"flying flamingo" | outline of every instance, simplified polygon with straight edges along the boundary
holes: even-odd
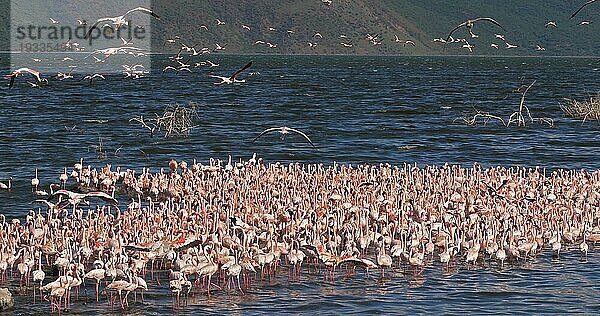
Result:
[[[221,80],[221,82],[217,82],[213,84],[217,85],[228,84],[240,83],[244,83],[245,81],[244,79],[240,80],[237,79],[237,76],[252,65],[252,61],[250,61],[250,62],[240,69],[238,70],[229,77],[210,75],[210,77],[217,78]]]
[[[267,129],[262,132],[256,137],[253,139],[252,143],[262,136],[268,133],[276,131],[280,133],[281,133],[282,137],[283,137],[291,132],[293,132],[300,135],[310,143],[313,148],[316,148],[314,144],[306,134],[296,129],[291,128],[284,126],[282,127],[276,127]]]
[[[570,20],[571,19],[574,17],[582,10],[587,6],[599,0],[590,0],[585,3],[576,11],[570,16]]]
[[[41,74],[39,71],[29,68],[20,68],[10,73],[12,74],[6,75],[6,79],[10,79],[9,88],[12,88],[14,84],[16,78],[21,75],[28,73],[35,77],[36,80],[38,85],[44,84],[48,84],[48,80],[44,78],[41,78]]]
[[[97,29],[99,24],[104,23],[110,22],[115,26],[115,30],[117,30],[128,23],[125,19],[126,16],[132,13],[136,12],[140,12],[148,14],[157,19],[160,20],[160,16],[159,16],[151,10],[143,7],[138,7],[128,11],[124,14],[120,16],[100,18],[94,23],[86,34],[85,38],[88,39],[94,29]]]
[[[460,24],[453,29],[451,30],[446,39],[446,41],[449,41],[452,34],[457,30],[462,27],[466,27],[469,31],[470,32],[473,27],[475,22],[481,21],[485,21],[493,24],[497,26],[506,31],[503,26],[499,24],[496,20],[490,17],[480,17],[478,18],[472,19],[468,19],[468,20]],[[471,35],[473,35],[472,32]]]

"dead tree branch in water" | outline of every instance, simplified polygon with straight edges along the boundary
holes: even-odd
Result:
[[[561,110],[568,116],[577,119],[582,119],[582,125],[588,120],[597,120],[600,124],[600,92],[595,97],[591,97],[589,101],[582,101],[582,102],[572,99],[565,99],[566,104],[561,105]]]
[[[484,125],[493,120],[499,121],[503,126],[508,127],[514,122],[519,127],[526,127],[526,122],[529,121],[533,123],[537,122],[541,124],[546,124],[553,128],[554,124],[553,119],[544,117],[542,118],[533,118],[529,109],[525,104],[525,97],[527,93],[536,82],[535,80],[529,85],[520,87],[517,91],[523,90],[521,96],[518,110],[512,113],[506,121],[499,116],[491,114],[488,112],[483,112],[476,109],[474,114],[466,114],[461,118],[467,125],[472,126],[477,125],[481,120]],[[527,120],[525,117],[527,114]]]
[[[178,104],[173,104],[167,105],[165,109],[161,115],[156,115],[156,117],[151,119],[145,118],[142,116],[133,118],[128,121],[132,122],[136,122],[150,131],[150,136],[154,137],[155,132],[163,132],[165,138],[181,136],[188,137],[192,129],[196,127],[194,124],[199,118],[197,111],[198,106],[196,103],[190,102],[188,106],[182,106]]]
[[[157,126],[156,123],[156,121],[151,119],[147,122],[144,118],[141,114],[139,118],[135,117],[130,119],[129,122],[137,122],[150,131],[150,137],[154,137],[154,132]]]

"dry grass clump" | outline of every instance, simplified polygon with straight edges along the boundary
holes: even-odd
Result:
[[[595,120],[600,122],[600,92],[595,96],[591,97],[589,101],[579,101],[571,99],[565,99],[565,104],[561,105],[561,110],[568,116],[577,119],[582,119],[582,123],[585,123],[586,120]]]
[[[199,105],[191,101],[188,106],[184,106],[177,104],[168,104],[161,115],[155,114],[156,118],[147,119],[142,116],[133,118],[128,121],[133,122],[131,121],[137,122],[150,131],[150,132],[152,138],[156,132],[164,133],[164,138],[182,136],[187,137],[195,126],[195,122],[199,119],[197,109]]]

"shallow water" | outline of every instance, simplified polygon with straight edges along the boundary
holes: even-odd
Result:
[[[46,87],[31,90],[21,77],[12,90],[0,86],[0,159],[0,181],[13,176],[14,190],[0,193],[0,212],[10,217],[23,216],[31,206],[30,181],[37,166],[42,184],[56,182],[64,167],[70,167],[83,156],[85,165],[100,166],[104,164],[140,169],[144,166],[165,167],[169,159],[207,161],[209,157],[247,160],[255,152],[267,162],[348,163],[374,163],[463,164],[540,166],[545,168],[596,169],[600,166],[600,140],[597,123],[582,123],[564,117],[560,109],[562,97],[585,99],[600,89],[598,79],[599,59],[537,58],[417,57],[222,56],[209,55],[221,67],[197,69],[193,74],[160,73],[167,56],[153,56],[154,70],[151,76],[137,80],[125,80],[118,74],[90,86],[78,81],[53,81]],[[488,267],[443,274],[439,264],[426,268],[422,276],[413,276],[412,270],[396,269],[391,279],[380,281],[374,272],[369,279],[360,274],[356,278],[344,279],[340,274],[335,283],[325,282],[322,275],[304,274],[301,282],[289,282],[285,267],[275,281],[257,283],[243,295],[220,293],[207,300],[205,295],[197,294],[195,302],[177,312],[182,315],[204,313],[262,314],[266,312],[308,314],[397,313],[456,313],[467,310],[477,313],[585,312],[598,313],[600,304],[594,303],[599,293],[594,285],[600,281],[599,256],[592,251],[589,263],[580,263],[578,251],[572,251],[557,262],[547,255],[520,266]],[[149,138],[148,132],[128,120],[135,116],[151,117],[169,103],[186,104],[193,101],[200,104],[200,121],[188,139]],[[495,123],[470,128],[455,120],[474,107],[507,118],[518,107],[520,95],[512,90],[536,80],[525,100],[534,117],[553,117],[556,126],[531,125],[525,128],[506,128]],[[145,303],[137,303],[127,314],[163,314],[171,311],[171,299],[167,288],[151,285]],[[208,74],[227,75],[251,59],[255,61],[250,71],[261,72],[248,78],[248,84],[232,86],[214,86]],[[263,129],[285,125],[305,131],[317,146],[317,151],[295,134],[282,139],[273,133],[251,142]],[[99,304],[93,303],[93,288],[87,285],[87,294],[74,305],[73,312],[110,313],[105,300]],[[17,314],[47,313],[50,307],[45,304],[30,305],[31,298],[17,296]],[[99,160],[96,147],[101,139],[108,158]],[[109,120],[105,123],[85,123],[90,119]]]
[[[289,281],[287,267],[282,268],[273,280],[258,280],[242,295],[238,292],[215,291],[208,300],[204,290],[189,298],[187,306],[173,310],[169,287],[164,284],[166,276],[163,272],[160,288],[156,283],[149,283],[150,291],[145,294],[143,304],[138,295],[138,301],[134,303],[132,294],[129,307],[125,313],[132,315],[160,315],[173,312],[179,315],[196,315],[199,311],[210,314],[263,314],[267,312],[279,314],[363,314],[367,313],[406,314],[425,313],[442,314],[455,314],[465,311],[475,314],[486,314],[490,313],[512,315],[516,314],[547,313],[555,314],[576,313],[594,314],[600,312],[600,304],[596,300],[600,294],[597,285],[600,280],[598,272],[600,256],[592,252],[587,261],[582,260],[578,250],[562,253],[560,261],[547,254],[515,266],[507,264],[501,269],[496,262],[487,261],[483,266],[468,268],[462,264],[446,269],[437,262],[425,268],[424,272],[417,276],[411,267],[396,267],[382,279],[379,270],[371,271],[368,278],[361,270],[355,277],[346,277],[339,272],[335,281],[324,281],[323,275],[315,273],[313,268],[309,274],[304,268],[300,281]],[[121,312],[116,301],[116,307],[110,307],[105,296],[100,295],[100,303],[96,303],[93,281],[87,280],[78,300],[74,299],[71,311],[77,313],[112,314]],[[16,314],[47,313],[50,309],[48,302],[32,304],[31,291],[28,296],[16,295]],[[12,287],[18,289],[18,280]]]

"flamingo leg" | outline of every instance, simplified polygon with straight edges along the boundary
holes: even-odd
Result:
[[[239,273],[237,276],[238,288],[242,295],[245,293],[243,292],[240,284]]]
[[[122,309],[125,310],[125,308],[123,303],[122,294],[120,290],[119,293],[119,298],[121,305]]]
[[[208,282],[207,289],[208,297],[210,300],[210,288],[212,275],[209,275],[208,278]]]

